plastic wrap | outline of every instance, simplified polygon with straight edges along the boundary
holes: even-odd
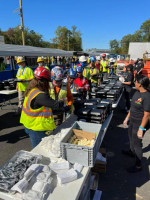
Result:
[[[24,174],[26,171],[32,164],[37,163],[42,159],[42,156],[28,152],[24,151],[20,150],[22,151],[17,152],[9,161],[0,168],[0,189],[8,192],[19,180],[23,179],[24,175]]]

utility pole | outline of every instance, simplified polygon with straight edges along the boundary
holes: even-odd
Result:
[[[20,11],[21,23],[22,37],[22,41],[24,47],[25,44],[25,39],[24,30],[23,17],[22,3],[22,0],[19,0],[20,6]]]
[[[68,52],[69,50],[69,32],[68,34]]]

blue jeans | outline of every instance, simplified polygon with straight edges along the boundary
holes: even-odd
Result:
[[[35,147],[41,142],[42,138],[46,137],[47,135],[46,136],[45,131],[34,131],[30,129],[25,128],[25,132],[29,135],[31,143],[32,143],[32,147],[34,148]]]

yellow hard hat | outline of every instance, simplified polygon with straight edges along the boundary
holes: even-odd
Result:
[[[40,62],[44,62],[44,58],[42,57],[38,57],[37,59],[37,63]]]
[[[17,58],[17,64],[22,63],[20,62],[25,62],[25,58],[22,56],[21,56]]]
[[[44,62],[47,63],[49,61],[48,57],[44,57]]]

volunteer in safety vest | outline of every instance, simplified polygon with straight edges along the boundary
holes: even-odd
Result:
[[[72,68],[70,68],[68,72],[68,75],[67,80],[68,84],[70,87],[71,92],[74,93],[72,92],[77,92],[78,86],[78,85],[74,83],[74,81],[77,77],[77,73],[76,70],[75,70]]]
[[[93,87],[97,87],[98,81],[99,71],[97,67],[95,65],[96,59],[93,55],[90,59],[90,71],[91,85]]]
[[[45,62],[43,57],[38,57],[37,59],[38,67],[43,67],[49,70],[50,70],[48,66],[45,65]]]
[[[96,61],[95,65],[100,71],[100,59],[101,61],[100,56],[96,56]]]
[[[19,115],[21,114],[21,111],[24,99],[24,93],[26,89],[29,84],[29,80],[30,81],[34,78],[32,69],[26,66],[25,58],[23,57],[18,57],[17,59],[17,63],[19,67],[19,68],[16,75],[18,83],[17,81],[17,84],[16,89],[18,92],[18,100],[19,98],[18,106],[18,110],[16,114]]]
[[[109,60],[110,64],[109,71],[110,69],[110,74],[116,74],[116,72],[117,64],[114,58],[110,58]]]
[[[80,56],[79,59],[79,61],[83,68],[83,75],[89,82],[90,78],[90,68],[88,64],[87,63],[87,58],[86,60],[85,56]]]
[[[102,54],[102,60],[100,62],[100,69],[102,73],[102,78],[103,80],[108,78],[109,72],[109,62],[110,61],[106,60],[106,54],[104,54],[106,53]]]
[[[64,101],[65,107],[65,111],[71,111],[73,104],[73,97],[70,90],[70,87],[67,83],[66,90],[62,89],[63,73],[63,71],[58,65],[51,70],[51,76],[52,82],[51,86],[50,95],[51,98],[56,100],[60,100]],[[61,113],[60,111],[54,113],[54,118],[56,126],[60,125],[63,121],[64,113],[64,109]]]
[[[43,67],[39,67],[35,69],[34,73],[34,77],[35,77],[30,83],[25,92],[25,97],[23,105],[22,110],[20,121],[24,126],[25,128],[25,132],[29,135],[32,145],[33,148],[40,143],[41,139],[49,134],[55,129],[55,125],[52,111],[59,109],[64,106],[64,102],[60,101],[60,102],[54,100],[49,96],[49,92],[50,86],[49,88],[50,75],[50,71],[46,69]]]
[[[88,81],[83,75],[83,68],[81,64],[78,64],[76,68],[77,73],[77,77],[74,81],[74,85],[75,83],[77,85],[77,89],[83,90],[84,91],[88,91],[89,89],[89,85]]]

